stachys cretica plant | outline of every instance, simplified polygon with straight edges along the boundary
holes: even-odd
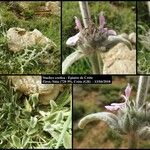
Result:
[[[100,51],[104,52],[109,50],[111,48],[117,44],[121,42],[125,43],[131,50],[132,48],[130,47],[132,47],[129,41],[122,37],[118,35],[117,34],[114,30],[110,30],[107,28],[105,26],[106,23],[105,18],[102,11],[99,16],[99,26],[96,26],[92,20],[89,20],[88,27],[89,28],[84,28],[81,23],[79,19],[75,16],[75,19],[76,29],[79,30],[79,34],[78,32],[75,36],[69,38],[66,43],[69,46],[77,46],[77,49],[79,49],[85,52],[86,53],[91,53],[94,51]]]
[[[117,33],[113,30],[109,30],[106,26],[105,28],[106,23],[105,18],[103,14],[103,12],[101,12],[99,16],[99,24],[98,26],[92,21],[90,17],[89,18],[87,22],[86,20],[86,27],[84,27],[85,26],[85,22],[84,25],[83,27],[79,19],[75,15],[75,20],[76,28],[79,32],[75,35],[71,37],[66,41],[66,45],[69,46],[73,47],[74,46],[76,47],[76,51],[69,55],[64,61],[62,65],[62,73],[65,74],[68,68],[76,61],[84,57],[90,58],[89,59],[90,61],[92,66],[93,74],[102,74],[102,66],[101,54],[99,53],[103,53],[108,51],[119,43],[123,43],[128,46],[128,47],[131,51],[132,47],[130,41],[123,36],[121,35],[117,35]],[[84,16],[82,15],[83,18],[87,18]]]
[[[105,108],[110,112],[100,112],[91,114],[86,116],[80,120],[79,125],[78,123],[79,128],[83,129],[87,124],[93,121],[97,120],[101,120],[105,122],[109,125],[109,127],[113,129],[117,132],[122,135],[128,135],[129,143],[129,148],[137,148],[139,138],[144,139],[150,139],[150,102],[149,104],[145,102],[141,105],[143,106],[137,107],[137,106],[134,100],[129,100],[132,88],[130,84],[128,84],[123,95],[120,96],[124,99],[124,102],[122,103],[113,103],[108,106],[105,106]]]

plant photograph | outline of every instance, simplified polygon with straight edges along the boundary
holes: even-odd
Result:
[[[12,1],[7,2],[3,1],[0,1],[0,74],[52,74],[57,73],[57,74],[61,73],[61,69],[60,40],[60,25],[61,27],[60,19],[61,15],[60,10],[61,10],[61,6],[60,2],[54,1]]]
[[[64,1],[62,4],[62,60],[63,58],[62,67],[62,73],[65,74],[136,74],[136,1],[129,2],[125,1],[93,1],[95,2],[89,1],[84,2],[82,1],[71,2]]]
[[[88,148],[95,149],[149,149],[150,145],[150,85],[149,87],[150,77],[148,76],[112,76],[112,84],[101,84],[77,85],[73,85],[73,144],[73,148],[80,149],[86,149]]]
[[[0,148],[3,149],[70,149],[72,146],[72,86],[68,84],[69,85],[57,84],[41,84],[41,76],[0,76]]]
[[[137,48],[137,70],[139,74],[146,74],[150,73],[150,53],[149,55],[150,47],[150,21],[149,23],[150,17],[150,2],[148,1],[138,1],[137,4],[137,19],[138,17],[137,28],[138,37]]]

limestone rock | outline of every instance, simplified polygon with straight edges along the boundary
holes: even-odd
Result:
[[[136,44],[136,33],[132,32],[134,33],[129,34],[129,40],[132,42],[130,43]]]
[[[45,17],[52,15],[51,14],[53,15],[60,16],[61,9],[60,8],[60,2],[58,1],[49,1],[45,3],[45,6],[41,6],[37,7],[36,11],[35,9],[35,14],[38,16],[44,16],[42,17],[46,16]]]
[[[32,94],[39,93],[39,102],[44,105],[49,104],[50,99],[51,100],[55,100],[59,93],[63,88],[63,85],[53,84],[41,84],[41,76],[10,76],[9,78],[12,82],[13,86],[14,84],[15,89],[21,92],[26,95],[30,95]]]
[[[117,44],[114,48],[113,47],[110,51],[103,53],[101,53],[101,56],[104,64],[103,67],[103,74],[136,74],[136,50],[129,50],[127,46],[122,43]]]
[[[48,45],[48,48],[54,47],[55,46],[54,42],[53,42],[48,38],[42,34],[39,30],[35,29],[32,31],[27,31],[23,28],[15,27],[11,28],[7,31],[7,41],[9,50],[14,52],[15,53],[20,51],[28,47],[31,47],[35,45],[45,46]]]
[[[58,1],[52,2],[54,1],[49,1],[47,2],[46,2],[45,6],[46,10],[50,11],[52,13],[50,14],[59,15],[60,13],[60,2]]]

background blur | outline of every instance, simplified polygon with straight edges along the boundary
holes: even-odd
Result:
[[[127,83],[130,83],[133,87],[131,94],[130,99],[135,99],[136,97],[136,93],[138,80],[138,76],[113,76],[112,84],[107,84],[87,85],[89,84],[83,85],[74,85],[73,88],[73,141],[73,147],[76,148],[128,148],[128,145],[127,140],[128,142],[127,136],[125,136],[121,137],[117,134],[104,123],[105,122],[99,121],[90,123],[83,129],[82,130],[78,128],[78,124],[79,120],[88,114],[98,112],[107,111],[104,106],[109,105],[114,102],[118,103],[123,102],[121,98],[120,97],[121,94],[124,94],[124,91],[126,87]],[[140,141],[140,145],[139,148],[149,148],[150,146],[149,141]],[[150,98],[150,90],[147,99],[148,101]]]
[[[147,2],[145,1],[139,1],[137,2],[137,6],[138,14],[137,12],[138,26],[137,24],[138,30],[137,29],[138,33],[138,37],[137,48],[138,52],[137,50],[138,58],[137,56],[138,60],[138,72],[141,74],[150,73],[150,57],[149,53],[150,47],[149,49],[150,45],[150,44],[147,44],[149,45],[145,47],[144,45],[139,42],[142,40],[139,37],[140,35],[147,36],[148,31],[150,27],[150,15],[148,11],[148,9]],[[150,36],[147,42],[149,43],[150,40]],[[143,41],[145,39],[143,38],[142,38]]]
[[[136,13],[135,15],[136,2],[134,1],[128,1],[130,2],[124,1],[101,1],[93,2],[89,1],[89,7],[91,15],[93,21],[98,25],[98,18],[100,11],[104,11],[104,15],[106,19],[106,25],[109,29],[113,29],[119,34],[124,32],[127,33],[135,32],[136,30]],[[82,19],[81,15],[78,2],[63,2],[62,5],[62,54],[63,60],[70,54],[75,50],[72,48],[67,47],[65,43],[69,37],[74,36],[78,31],[75,29],[75,25],[74,16],[76,16],[80,18],[81,21]],[[68,73],[75,73],[86,74],[91,73],[90,64],[88,60],[86,59],[82,59],[74,64],[68,71]]]

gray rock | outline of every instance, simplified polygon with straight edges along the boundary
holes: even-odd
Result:
[[[129,34],[129,40],[132,42],[130,43],[136,44],[136,33],[132,32],[134,33]]]
[[[130,50],[125,44],[121,43],[120,43],[118,44],[114,47],[115,48],[110,49],[110,51],[103,53],[101,53],[101,55],[103,62],[104,66],[103,64],[103,74],[136,74],[136,50]]]
[[[63,88],[63,85],[59,84],[42,84],[41,81],[41,76],[10,76],[9,79],[11,80],[13,85],[14,85],[15,89],[21,92],[26,95],[29,95],[37,93],[39,94],[39,102],[44,105],[49,104],[50,99],[51,100],[55,100],[59,93]]]
[[[7,41],[9,50],[14,52],[15,53],[20,51],[29,47],[31,47],[35,45],[46,46],[48,45],[48,49],[49,48],[56,46],[53,41],[52,41],[41,33],[39,30],[35,29],[32,31],[27,31],[23,28],[15,27],[11,28],[7,31]]]

